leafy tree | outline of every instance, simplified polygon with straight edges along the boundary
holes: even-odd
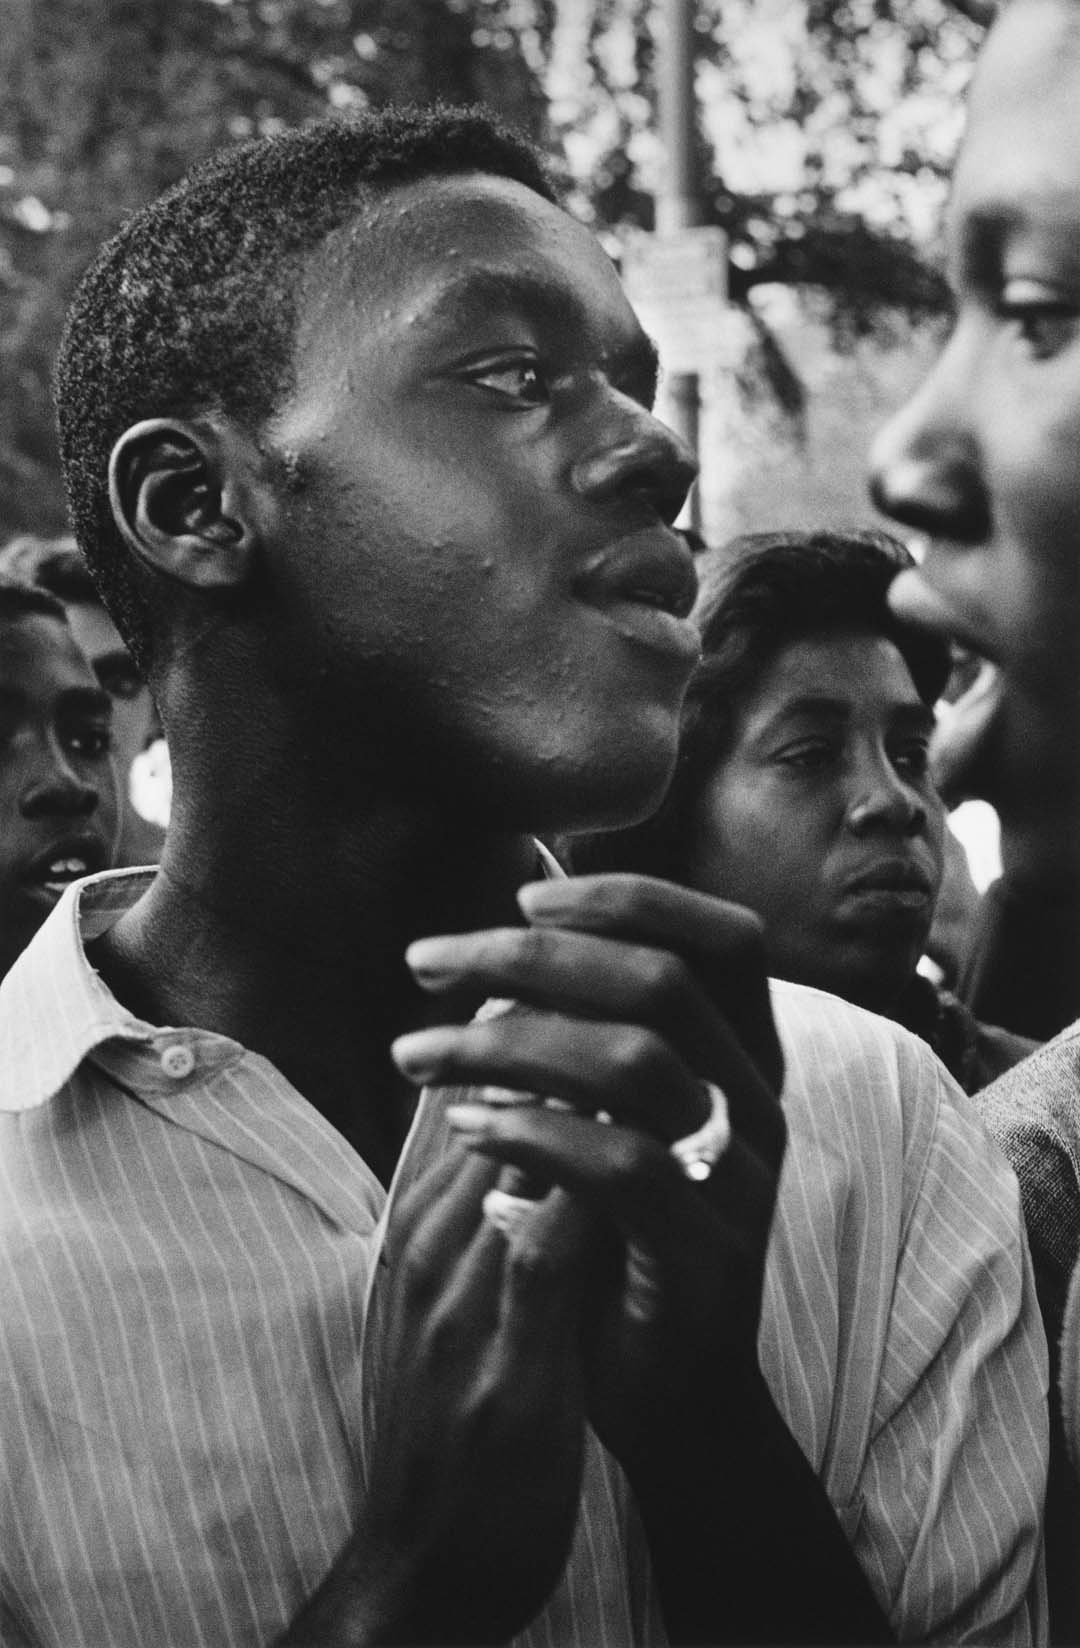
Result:
[[[731,296],[742,302],[756,285],[772,282],[816,285],[831,293],[837,326],[857,335],[878,325],[883,307],[900,306],[916,313],[939,310],[945,293],[933,254],[934,234],[958,137],[962,97],[979,42],[994,7],[986,0],[723,0],[692,0],[697,43],[701,219],[726,229],[731,243]],[[657,21],[652,0],[582,0],[579,20],[587,50],[555,110],[580,153],[584,132],[592,135],[596,153],[589,172],[578,177],[583,203],[600,225],[651,227],[661,162],[654,95]]]
[[[540,51],[539,37],[512,26],[510,0],[160,0],[4,0],[4,26],[0,33],[0,457],[0,537],[19,529],[61,530],[65,516],[54,442],[50,389],[51,365],[70,292],[98,246],[126,214],[176,180],[192,163],[224,144],[326,113],[390,101],[484,101],[543,141],[548,138],[545,99],[525,48]]]
[[[650,226],[657,173],[655,118],[656,0],[4,0],[0,74],[0,536],[24,527],[59,530],[64,522],[48,392],[51,363],[70,291],[101,240],[137,205],[159,192],[197,159],[223,144],[325,113],[399,100],[482,100],[547,144],[568,177],[579,205],[614,242],[628,225]],[[914,206],[942,191],[954,136],[936,140],[936,116],[955,112],[989,0],[699,0],[696,18],[703,216],[730,234],[733,299],[744,304],[763,281],[805,284],[830,292],[838,334],[857,338],[897,304],[918,313],[940,305],[942,289]],[[760,326],[762,371],[781,393],[794,394],[784,361]],[[747,153],[788,148],[787,173],[779,182],[746,166]]]

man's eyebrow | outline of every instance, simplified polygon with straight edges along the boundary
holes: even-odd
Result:
[[[64,712],[112,716],[112,698],[102,687],[72,686],[61,690],[57,701]],[[30,694],[23,688],[0,683],[0,710],[10,713],[22,711],[30,701]]]
[[[112,698],[103,688],[71,687],[63,690],[59,700],[61,709],[65,712],[110,716],[112,712]]]
[[[94,668],[108,667],[109,668],[126,667],[134,669],[133,659],[129,651],[123,645],[104,651],[96,655],[92,662]]]
[[[573,325],[585,332],[590,324],[587,307],[572,288],[555,286],[524,271],[495,269],[476,265],[463,268],[420,301],[419,317],[424,322],[437,324],[446,318],[455,319],[466,305],[485,311],[495,308],[540,316],[546,320]],[[612,378],[632,385],[635,392],[646,393],[652,403],[660,377],[659,351],[653,339],[639,326],[619,349],[608,354]]]

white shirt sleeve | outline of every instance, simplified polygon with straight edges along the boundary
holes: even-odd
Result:
[[[963,1097],[925,1044],[891,1024],[816,992],[781,985],[774,996],[787,1056],[789,1145],[770,1257],[760,1346],[763,1367],[781,1411],[819,1473],[865,1571],[900,1640],[1023,1644],[1044,1641],[1047,1627],[1040,1530],[1048,1451],[1046,1351],[1014,1174],[978,1123],[962,1113]]]

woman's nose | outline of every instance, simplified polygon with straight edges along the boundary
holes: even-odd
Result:
[[[966,371],[962,340],[953,341],[918,390],[882,429],[873,444],[870,456],[870,493],[877,508],[901,524],[930,535],[967,543],[984,538],[989,526],[989,500],[982,476],[978,441],[967,415]]]

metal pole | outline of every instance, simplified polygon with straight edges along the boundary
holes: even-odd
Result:
[[[694,16],[695,0],[661,0],[661,30],[658,53],[658,110],[660,133],[665,155],[662,189],[656,200],[656,231],[661,236],[701,224],[703,213],[695,166]]]
[[[660,36],[658,48],[658,118],[664,154],[662,185],[655,202],[656,231],[658,239],[701,224],[703,213],[701,197],[697,182],[695,160],[694,15],[695,0],[660,0]],[[699,387],[697,373],[670,374],[667,382],[675,429],[697,455],[699,448]],[[687,504],[688,525],[700,531],[700,504],[696,485]]]

